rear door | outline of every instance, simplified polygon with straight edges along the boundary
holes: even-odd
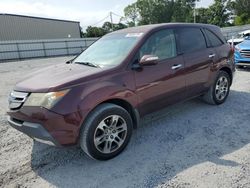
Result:
[[[215,63],[219,63],[225,61],[227,61],[229,57],[230,59],[231,50],[226,42],[224,41],[212,31],[208,29],[204,28],[203,30],[206,36],[208,45],[208,48],[213,48],[215,50],[216,54],[214,58],[213,59]]]
[[[214,61],[215,54],[215,50],[212,48],[207,48],[205,37],[201,29],[196,27],[192,28],[186,27],[188,28],[181,28],[177,30],[177,34],[179,49],[181,54],[183,54],[184,59],[185,63],[186,77],[187,97],[193,97],[198,95],[207,90],[209,86],[208,82],[210,78],[210,68]]]
[[[177,55],[175,35],[174,30],[170,29],[165,29],[154,33],[147,39],[138,52],[136,58],[137,62],[145,55],[151,55],[158,56],[159,59],[158,64],[150,66],[145,66],[140,70],[134,71],[135,80],[136,84],[136,93],[139,99],[140,106],[139,107],[140,114],[146,114],[162,108],[167,105],[185,99],[185,87],[184,66],[183,57]]]

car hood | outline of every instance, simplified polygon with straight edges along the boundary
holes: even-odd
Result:
[[[242,43],[238,44],[238,47],[243,50],[247,50],[246,49],[250,50],[250,40],[244,40]]]
[[[230,39],[226,42],[230,43],[233,42],[235,43],[239,43],[244,41],[244,38],[236,38],[234,39]]]
[[[62,63],[64,64],[59,64],[47,67],[40,70],[34,72],[28,75],[16,84],[14,90],[18,91],[31,92],[45,92],[56,91],[61,90],[65,88],[68,88],[75,85],[80,84],[91,79],[93,79],[96,74],[105,70],[105,68],[98,68],[84,65],[76,64],[68,64]]]

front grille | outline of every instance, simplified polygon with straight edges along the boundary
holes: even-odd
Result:
[[[21,107],[26,100],[28,96],[29,93],[23,92],[13,91],[10,93],[9,100],[9,108],[12,110],[16,110],[20,108],[21,108]]]
[[[240,52],[241,56],[246,58],[250,58],[250,50],[241,50]]]

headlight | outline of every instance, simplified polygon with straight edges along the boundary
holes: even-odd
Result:
[[[240,51],[241,50],[239,46],[235,46],[235,51]]]
[[[30,95],[24,104],[24,106],[39,106],[47,108],[47,109],[51,109],[61,98],[67,94],[69,90],[64,90],[62,91],[46,93],[31,93]]]

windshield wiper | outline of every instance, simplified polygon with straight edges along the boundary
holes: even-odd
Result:
[[[88,62],[75,62],[73,63],[80,64],[81,64],[93,67],[100,68],[100,66],[96,64]]]

